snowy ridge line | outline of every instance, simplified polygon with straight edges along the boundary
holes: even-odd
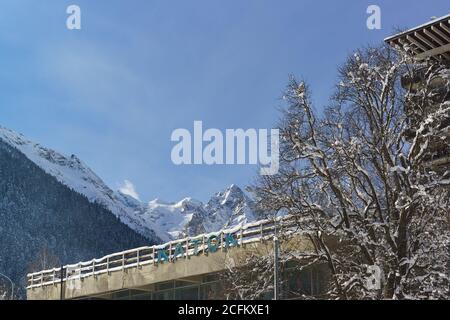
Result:
[[[3,142],[14,148],[49,175],[54,177],[57,181],[72,190],[86,197],[88,201],[102,206],[120,219],[120,221],[129,227],[150,240],[156,238],[154,226],[145,222],[140,215],[135,213],[140,205],[137,201],[130,197],[108,187],[99,176],[75,155],[65,155],[31,140],[22,135],[0,125],[0,142]]]
[[[240,225],[260,219],[255,214],[253,201],[238,186],[233,184],[226,189],[214,194],[206,203],[187,197],[177,202],[165,202],[155,199],[147,203],[123,193],[119,190],[113,190],[85,163],[74,154],[69,156],[46,147],[27,138],[23,135],[0,125],[0,143],[5,143],[18,151],[49,175],[54,177],[58,182],[72,190],[86,197],[89,202],[100,205],[112,213],[124,224],[154,243],[163,243],[198,234],[211,232]]]
[[[128,268],[141,267],[147,265],[158,263],[158,251],[163,250],[168,251],[169,262],[174,262],[178,259],[207,253],[208,247],[206,241],[212,237],[216,236],[218,241],[216,244],[218,250],[224,250],[227,246],[223,237],[230,234],[234,235],[236,240],[236,245],[239,246],[249,243],[266,240],[275,234],[275,226],[277,229],[286,228],[291,228],[296,225],[294,216],[282,216],[275,219],[266,219],[215,232],[208,233],[173,241],[160,245],[141,247],[107,255],[101,258],[75,264],[65,265],[66,275],[62,280],[60,276],[61,268],[55,268],[28,274],[27,276],[28,284],[27,289],[31,289],[55,284],[62,281],[76,280],[95,275],[123,270]],[[175,249],[177,245],[183,246],[184,253],[175,255]],[[196,244],[191,241],[201,239],[201,243]],[[283,230],[285,235],[287,230]]]

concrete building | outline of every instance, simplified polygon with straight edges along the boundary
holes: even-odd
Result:
[[[226,299],[221,275],[226,271],[228,266],[239,267],[246,262],[245,257],[253,255],[273,254],[273,238],[275,230],[275,221],[263,220],[233,229],[170,242],[165,244],[151,247],[144,247],[109,255],[105,257],[60,268],[42,271],[28,275],[27,297],[31,300],[42,299],[139,299],[151,300],[172,299]],[[280,276],[288,281],[283,281],[285,298],[293,298],[303,295],[321,295],[325,290],[324,269],[319,267],[306,269],[300,272],[288,265]],[[295,223],[289,216],[276,221],[278,230],[288,237],[281,241],[281,250],[296,250],[304,252],[311,249],[311,243],[300,234],[291,230]],[[269,290],[264,297],[270,299],[273,292]]]
[[[415,66],[411,72],[404,75],[402,81],[403,88],[411,92],[411,99],[405,104],[405,112],[408,117],[409,127],[407,139],[412,140],[418,127],[433,109],[445,102],[450,101],[450,93],[447,80],[450,79],[450,14],[439,18],[434,19],[426,23],[387,38],[384,41],[399,51],[409,51],[412,58],[411,64]],[[450,124],[450,115],[446,115],[445,120],[441,121],[438,127],[442,132],[447,127],[447,134],[433,137],[430,143],[431,155],[424,160],[424,165],[438,172],[445,172],[450,165],[450,135],[448,131]],[[415,101],[414,94],[422,90],[427,82],[429,90],[433,90],[433,98],[425,103],[421,100],[422,94],[418,94]],[[431,78],[433,67],[435,72]]]

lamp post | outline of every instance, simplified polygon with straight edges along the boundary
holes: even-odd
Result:
[[[273,238],[274,244],[273,242],[274,248],[274,300],[278,300],[279,298],[279,267],[278,263],[279,257],[279,242],[277,232],[277,218],[275,213],[274,228],[274,240]]]
[[[13,300],[14,296],[14,284],[13,282],[9,277],[4,274],[0,273],[0,276],[2,276],[8,280],[9,280],[9,281],[11,284],[11,296],[10,300]]]

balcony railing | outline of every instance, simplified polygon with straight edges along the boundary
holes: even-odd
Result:
[[[148,246],[124,251],[108,255],[101,258],[75,264],[67,265],[61,268],[57,268],[31,273],[27,275],[27,289],[31,289],[56,284],[70,280],[81,279],[102,274],[118,271],[124,271],[130,268],[140,268],[161,263],[162,257],[166,258],[164,263],[171,263],[181,259],[188,259],[193,256],[203,254],[208,254],[212,246],[217,250],[225,250],[229,247],[238,246],[242,246],[249,243],[266,241],[272,238],[277,230],[284,235],[294,232],[297,224],[293,216],[286,216],[275,219],[268,219],[255,222],[220,231],[172,241],[161,245]],[[231,238],[234,239],[233,244],[226,240]]]

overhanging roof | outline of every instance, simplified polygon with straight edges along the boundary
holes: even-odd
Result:
[[[385,39],[385,42],[394,47],[399,48],[397,47],[403,48],[407,45],[413,52],[416,59],[421,60],[431,57],[438,59],[442,59],[450,61],[450,14],[436,19],[429,22],[392,36]]]

